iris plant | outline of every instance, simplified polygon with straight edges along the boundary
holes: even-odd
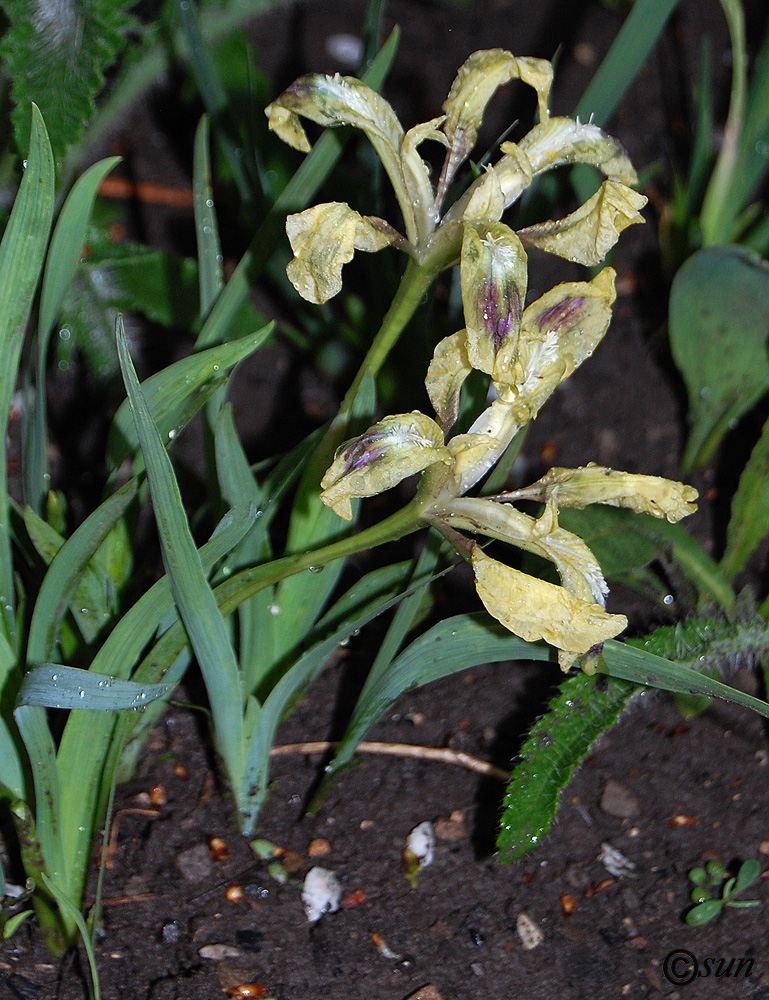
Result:
[[[287,219],[287,230],[294,256],[286,271],[299,294],[313,303],[325,302],[341,289],[341,271],[357,250],[375,252],[391,244],[411,258],[399,291],[361,371],[375,371],[426,288],[440,271],[459,262],[465,327],[437,344],[425,380],[436,419],[418,412],[385,417],[360,436],[341,444],[322,481],[322,501],[344,519],[352,519],[352,499],[376,495],[415,473],[423,473],[412,509],[416,520],[436,527],[472,565],[478,594],[489,613],[515,634],[529,641],[544,639],[557,648],[561,667],[567,671],[578,657],[584,669],[592,669],[591,650],[627,627],[626,617],[605,611],[607,587],[598,562],[582,539],[558,525],[559,510],[599,503],[621,506],[676,521],[695,510],[696,491],[689,486],[650,476],[632,475],[593,465],[573,470],[556,468],[530,487],[489,497],[468,496],[557,387],[594,351],[608,329],[615,295],[615,271],[606,266],[592,280],[561,283],[527,306],[527,248],[534,247],[584,265],[599,264],[627,226],[644,221],[639,212],[647,200],[631,187],[637,176],[621,144],[594,125],[551,115],[547,107],[553,69],[549,62],[495,49],[473,53],[460,69],[439,117],[404,131],[389,103],[354,77],[313,75],[300,78],[267,108],[270,128],[297,150],[310,150],[301,116],[325,126],[351,125],[363,130],[371,141],[392,184],[403,217],[402,232],[380,218],[364,216],[344,203],[320,204]],[[484,168],[469,187],[443,211],[455,187],[455,176],[474,146],[488,101],[499,86],[518,78],[537,91],[539,122],[518,143],[503,142],[499,161]],[[579,162],[597,167],[605,177],[596,194],[567,217],[516,231],[500,220],[536,177],[555,167]],[[535,578],[487,555],[474,536],[502,541],[550,560],[559,572],[560,586]],[[490,403],[465,433],[453,434],[463,382],[474,369],[490,377]],[[444,162],[435,188],[418,148],[428,140],[445,146]],[[537,518],[514,507],[518,500],[536,500],[545,505]]]

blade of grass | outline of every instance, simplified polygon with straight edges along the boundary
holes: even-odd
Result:
[[[214,207],[209,148],[209,117],[204,115],[201,119],[195,134],[193,162],[193,182],[194,212],[197,246],[200,299],[200,316],[205,319],[224,285],[223,262]]]
[[[124,380],[133,411],[146,468],[163,555],[174,600],[202,672],[211,708],[215,741],[224,762],[228,778],[236,797],[241,795],[244,770],[242,695],[238,666],[225,623],[207,580],[187,522],[181,497],[171,463],[143,395],[129,354],[124,331],[119,320],[117,333],[118,351]]]
[[[10,540],[7,471],[7,430],[11,401],[16,385],[18,366],[24,333],[41,271],[53,216],[54,194],[54,167],[50,144],[40,111],[33,104],[29,154],[19,191],[0,245],[0,359],[0,612],[7,635],[14,641],[16,632],[14,613],[15,591]]]
[[[611,676],[643,685],[669,691],[721,699],[750,709],[765,718],[769,718],[769,704],[712,678],[701,674],[689,667],[660,657],[647,651],[614,640],[610,640],[603,644],[602,661],[597,670]]]
[[[37,514],[42,513],[43,500],[49,488],[50,480],[48,461],[47,412],[45,385],[45,373],[50,337],[64,298],[82,256],[86,230],[99,186],[104,178],[121,159],[112,157],[94,164],[76,181],[61,210],[51,240],[41,288],[36,347],[37,358],[34,397],[28,392],[27,405],[24,409],[24,446],[23,461],[25,500]]]
[[[168,684],[141,684],[56,663],[49,662],[36,666],[26,674],[18,696],[18,704],[60,709],[98,711],[137,710],[171,693],[173,686]]]
[[[51,659],[60,622],[79,583],[83,568],[92,557],[111,529],[124,513],[136,494],[138,484],[132,479],[95,510],[62,546],[51,564],[40,588],[31,619],[27,647],[27,662],[34,664]],[[85,608],[80,611],[91,615],[93,609]]]
[[[577,105],[573,113],[583,121],[590,120],[600,126],[606,125],[657,42],[679,0],[636,0],[608,52]],[[585,201],[598,189],[594,171],[580,164],[570,171],[570,180],[581,203]]]
[[[246,358],[266,342],[273,330],[273,323],[250,335],[229,343],[216,345],[204,351],[199,351],[163,369],[143,382],[141,388],[153,421],[164,440],[173,440],[205,402],[223,383],[226,371]],[[108,463],[116,470],[130,454],[138,448],[139,438],[128,402],[124,400],[115,415],[108,439]]]

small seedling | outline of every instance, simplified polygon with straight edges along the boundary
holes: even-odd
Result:
[[[695,868],[690,871],[688,876],[695,886],[691,893],[691,899],[695,905],[686,913],[685,922],[692,926],[701,926],[715,918],[725,907],[738,908],[747,908],[761,905],[758,900],[739,900],[735,898],[757,881],[760,875],[760,866],[758,861],[751,859],[741,865],[736,876],[730,876],[727,868],[720,861],[711,861],[703,868]],[[723,884],[720,898],[714,897],[712,893]]]

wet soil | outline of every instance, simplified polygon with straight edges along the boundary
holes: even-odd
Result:
[[[766,885],[755,886],[759,908],[729,911],[703,928],[689,928],[681,918],[689,902],[688,870],[713,857],[730,864],[754,857],[769,865],[768,752],[764,724],[747,712],[719,704],[685,724],[666,695],[640,696],[591,754],[566,790],[550,834],[527,856],[504,867],[493,849],[503,784],[460,768],[413,759],[367,756],[338,780],[314,817],[304,811],[325,763],[321,756],[293,755],[274,759],[272,794],[260,819],[258,836],[279,846],[287,879],[278,882],[237,832],[228,795],[218,784],[202,714],[173,706],[151,734],[134,780],[119,789],[97,954],[105,999],[205,1000],[226,994],[297,1000],[403,1000],[430,983],[444,1000],[654,997],[769,998],[769,952],[766,945]],[[647,226],[629,230],[614,258],[622,289],[611,330],[593,359],[560,389],[531,430],[524,457],[534,476],[550,464],[601,464],[675,477],[684,433],[680,387],[656,347],[665,294],[655,268],[654,212]],[[621,16],[598,4],[483,3],[457,7],[405,2],[390,5],[387,18],[404,29],[390,96],[406,121],[421,121],[435,114],[457,67],[472,50],[493,45],[549,57],[564,44],[554,109],[568,112],[621,24]],[[483,666],[405,695],[369,734],[371,740],[453,747],[508,769],[525,734],[560,678],[552,668],[518,663]],[[719,53],[725,48],[717,5],[689,2],[641,74],[612,125],[639,165],[668,161],[676,145],[670,125],[671,78],[691,78],[703,32],[712,33]],[[286,8],[254,23],[256,50],[279,90],[300,71],[337,69],[323,45],[331,34],[360,30],[362,5],[336,2]],[[278,734],[280,743],[335,738],[374,653],[365,633],[336,657]],[[83,954],[53,961],[28,926],[0,947],[0,998],[79,1000],[86,995]],[[310,925],[301,906],[301,881],[313,864],[334,870],[344,889],[341,909]],[[437,824],[437,855],[412,889],[401,873],[401,857],[408,831],[426,819]],[[611,599],[638,629],[671,620],[671,610],[617,587]],[[633,865],[612,876],[598,856],[607,842]],[[541,930],[541,942],[529,950],[517,929],[523,913]],[[707,499],[693,529],[705,540],[717,534]],[[686,974],[698,960],[701,975],[691,984],[670,982],[664,972]],[[457,585],[446,599],[477,609]],[[734,681],[753,691],[757,680],[745,670]],[[707,490],[719,472],[711,467],[696,484]],[[729,958],[751,958],[737,977]]]

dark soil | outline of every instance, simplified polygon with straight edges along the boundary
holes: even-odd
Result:
[[[428,983],[446,1000],[487,1000],[669,996],[769,999],[769,957],[766,946],[766,886],[753,887],[761,908],[729,911],[703,928],[689,928],[681,918],[689,902],[688,870],[715,856],[729,864],[755,857],[769,864],[766,732],[760,719],[722,704],[684,724],[667,696],[642,695],[597,747],[564,793],[557,820],[539,848],[505,867],[493,850],[503,785],[456,767],[407,759],[368,756],[338,780],[315,817],[303,811],[323,769],[321,757],[293,756],[275,759],[273,792],[260,820],[259,836],[279,846],[289,875],[284,885],[274,879],[233,825],[230,802],[216,781],[202,715],[172,707],[150,737],[135,780],[117,791],[116,847],[107,876],[98,958],[105,999],[208,1000],[242,984],[255,984],[240,996],[271,996],[284,1000],[403,1000]],[[546,465],[598,463],[675,478],[684,434],[680,388],[654,347],[666,293],[654,269],[654,218],[649,225],[629,231],[615,256],[622,292],[606,342],[546,407],[526,442],[526,459],[534,476]],[[622,18],[599,4],[525,2],[460,5],[392,3],[387,16],[404,30],[390,95],[409,124],[435,115],[456,69],[471,50],[494,45],[549,58],[563,44],[554,110],[568,112],[616,33]],[[553,668],[515,663],[477,668],[407,695],[368,736],[374,740],[454,747],[509,768],[525,733],[559,680]],[[640,166],[674,154],[670,114],[678,78],[691,79],[703,33],[725,50],[718,4],[688,2],[611,124]],[[363,4],[339,1],[287,8],[255,22],[253,32],[259,57],[279,90],[301,71],[336,69],[323,47],[329,34],[360,30]],[[0,998],[82,1000],[86,971],[83,955],[54,962],[26,924],[0,951]],[[280,732],[280,743],[337,737],[345,710],[372,657],[365,634],[341,651]],[[310,926],[299,898],[303,876],[316,863],[337,873],[344,890],[343,908]],[[704,977],[707,957],[752,957],[739,978],[709,976],[677,989],[664,977],[665,956],[684,949],[698,960]],[[440,826],[435,860],[412,890],[400,871],[405,838],[417,823],[451,818]],[[612,601],[639,629],[670,620],[671,610],[617,588]],[[606,842],[636,866],[629,873],[613,878],[598,858]],[[544,935],[538,946],[527,951],[516,928],[520,914],[527,914]],[[624,818],[607,811],[604,795],[611,781],[624,787]],[[146,110],[121,135],[133,144],[140,169]],[[707,500],[692,527],[705,540],[713,533]],[[211,837],[225,840],[227,857],[212,858]],[[753,691],[756,679],[744,672],[735,681]],[[711,468],[696,485],[711,486],[718,471]]]

